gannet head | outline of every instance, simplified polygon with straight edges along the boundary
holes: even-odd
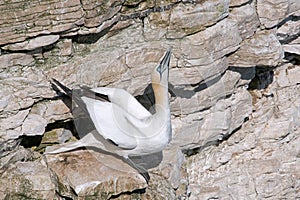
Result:
[[[168,85],[169,71],[169,67],[171,55],[171,47],[166,53],[158,65],[153,69],[151,77],[153,92],[154,90],[155,102],[156,106],[155,107],[157,113],[161,106],[161,110],[164,110],[169,107],[168,94]]]
[[[171,47],[166,53],[158,65],[153,69],[152,73],[151,78],[153,89],[156,87],[165,87],[165,89],[168,89],[169,68],[169,67],[171,55]]]

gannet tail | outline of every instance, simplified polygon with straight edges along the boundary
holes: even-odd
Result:
[[[56,154],[60,153],[67,152],[83,147],[84,147],[84,146],[81,141],[76,141],[76,142],[60,144],[61,145],[50,146],[46,148],[45,154]]]
[[[86,147],[94,147],[99,149],[99,148],[105,151],[107,151],[105,144],[103,144],[100,138],[95,136],[92,131],[85,136],[79,140],[74,142],[66,143],[48,147],[46,149],[45,154],[56,154],[71,151],[79,148]]]

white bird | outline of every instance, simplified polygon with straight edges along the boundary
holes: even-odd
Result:
[[[127,160],[132,165],[134,165],[128,156],[142,156],[162,151],[171,140],[172,135],[171,124],[171,118],[168,94],[168,88],[169,66],[171,55],[171,49],[169,49],[159,63],[153,70],[151,76],[151,80],[155,98],[155,112],[153,115],[139,103],[133,96],[123,89],[102,87],[91,89],[87,87],[82,87],[76,90],[71,90],[53,78],[54,83],[58,86],[69,96],[71,96],[75,103],[87,113],[91,119],[97,131],[91,132],[76,142],[49,147],[46,150],[45,154],[55,154],[72,150],[81,147],[95,147],[120,156]],[[139,167],[135,166],[139,171],[143,171]]]

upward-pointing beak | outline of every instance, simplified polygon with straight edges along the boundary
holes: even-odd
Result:
[[[169,67],[171,55],[171,52],[172,48],[170,48],[166,53],[165,55],[161,61],[158,67],[157,68],[158,73],[159,71],[160,77],[161,77],[164,71],[166,71]]]

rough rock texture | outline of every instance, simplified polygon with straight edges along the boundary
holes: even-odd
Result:
[[[74,0],[59,1],[55,0],[7,1],[0,0],[0,192],[0,199],[87,199],[230,199],[300,199],[299,150],[299,83],[300,69],[299,64],[300,4],[298,0],[249,0],[160,1]],[[79,85],[116,87],[126,89],[150,110],[153,103],[153,93],[150,86],[150,73],[163,54],[171,45],[173,48],[170,73],[170,98],[173,132],[172,141],[161,154],[137,158],[137,161],[148,165],[151,178],[147,185],[140,174],[118,158],[91,150],[82,150],[51,156],[43,156],[45,147],[79,139],[69,110],[74,107],[68,99],[53,90],[50,83],[51,78],[56,78],[71,88]]]
[[[67,197],[83,199],[87,198],[102,199],[110,198],[111,196],[144,188],[146,187],[146,182],[140,174],[137,174],[135,170],[128,165],[124,164],[121,160],[105,154],[87,150],[85,151],[77,151],[69,153],[65,153],[60,155],[46,155],[48,166],[56,180],[58,185],[58,192],[62,195]]]
[[[242,128],[233,134],[227,141],[222,143],[218,148],[211,147],[199,152],[199,154],[189,157],[187,161],[187,167],[189,176],[188,180],[191,194],[190,199],[264,199],[268,198],[273,199],[296,199],[300,198],[299,188],[300,184],[300,177],[299,168],[300,162],[299,158],[300,150],[299,144],[300,140],[299,133],[299,109],[300,105],[299,98],[299,79],[294,79],[295,76],[299,77],[299,70],[298,66],[284,65],[275,70],[273,81],[264,91],[260,90],[253,90],[254,96],[257,99],[254,104],[255,111],[250,120],[243,124]]]

